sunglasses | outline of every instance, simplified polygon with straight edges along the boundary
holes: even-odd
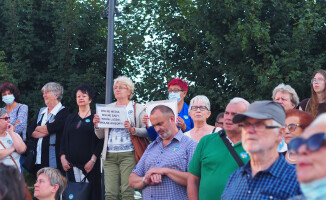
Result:
[[[294,132],[296,129],[296,127],[300,127],[300,124],[296,124],[292,123],[286,126],[290,132]]]
[[[291,140],[289,144],[288,145],[289,152],[292,154],[297,154],[300,147],[304,144],[306,144],[306,148],[308,152],[313,152],[317,151],[321,148],[323,144],[326,139],[326,133],[316,133],[310,137],[306,139],[305,139],[301,137],[297,137]]]
[[[7,121],[11,118],[9,117],[4,117],[0,118],[1,119],[5,119],[3,120]]]

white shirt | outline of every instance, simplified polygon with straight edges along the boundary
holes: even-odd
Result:
[[[6,148],[6,149],[12,147],[13,145],[13,141],[9,133],[6,130],[6,136],[4,137],[0,137],[0,140],[2,143]],[[0,163],[4,163],[3,164],[16,167],[16,166],[12,159],[11,159],[9,155],[5,157],[1,159],[0,158]],[[18,167],[19,167],[19,171],[21,170],[20,168],[20,164],[19,162],[20,158],[20,154],[16,153],[18,152],[12,152],[11,155],[15,161]],[[0,149],[4,149],[2,145],[0,143]],[[17,134],[16,132],[15,134]]]
[[[110,131],[108,141],[108,152],[112,152],[116,153],[121,152],[127,152],[135,150],[130,137],[130,133],[124,128],[111,128]],[[128,120],[131,124],[131,121],[129,115],[132,116],[134,116],[133,102],[131,100],[126,107],[126,108],[128,115]],[[134,127],[134,125],[132,124],[130,125]]]
[[[47,123],[51,116],[51,114],[55,116],[58,112],[62,105],[60,101],[52,110],[48,115],[48,108],[44,109],[41,114],[43,114],[42,123],[41,121],[41,126],[45,125]],[[42,145],[43,138],[39,138],[37,145],[36,152],[37,152],[36,159],[36,160],[35,164],[41,164]]]

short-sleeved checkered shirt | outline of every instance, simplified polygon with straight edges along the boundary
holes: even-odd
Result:
[[[226,186],[222,195],[223,200],[239,199],[243,200],[250,199],[271,199],[275,200],[282,199],[287,199],[294,196],[301,194],[300,186],[296,178],[295,168],[292,164],[287,163],[282,154],[280,154],[280,157],[276,160],[272,166],[265,170],[258,172],[252,179],[251,167],[249,162],[244,166],[240,168],[232,174],[229,178]]]
[[[190,162],[194,152],[197,145],[196,141],[184,135],[181,129],[168,144],[164,148],[162,139],[159,137],[149,145],[138,163],[132,172],[142,177],[145,176],[146,172],[152,168],[168,168],[177,170],[183,172],[188,172],[188,166]],[[170,199],[177,199],[179,200],[188,199],[187,194],[187,190],[185,186],[180,185],[176,183],[166,176],[162,176],[162,183],[154,186],[146,186],[142,191],[143,199],[153,199],[157,200]]]

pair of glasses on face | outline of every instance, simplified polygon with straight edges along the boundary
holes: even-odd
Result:
[[[259,131],[263,131],[267,129],[281,128],[279,127],[281,126],[268,126],[261,122],[253,123],[246,122],[239,124],[239,127],[241,127],[247,130],[248,129],[251,127],[253,127],[254,130]]]
[[[223,122],[217,122],[219,121],[215,122],[220,125],[223,125]]]
[[[4,119],[6,121],[10,120],[10,117],[4,117],[0,118],[0,119]]]
[[[199,109],[200,111],[204,111],[209,109],[205,106],[191,106],[191,110],[196,111]]]
[[[300,124],[296,124],[292,123],[286,126],[286,127],[290,132],[294,132],[298,126],[299,128],[300,126]]]
[[[324,81],[326,79],[322,78],[318,78],[316,79],[312,79],[311,82],[312,84],[316,82],[319,83]]]
[[[305,144],[306,144],[306,148],[308,152],[313,152],[317,151],[321,148],[324,143],[324,142],[326,139],[326,133],[317,133],[306,139],[299,137],[293,138],[288,145],[289,152],[292,154],[298,154],[298,151],[301,146]]]
[[[179,89],[168,89],[168,92],[170,93],[174,92],[172,93],[176,93],[184,91],[185,90]]]

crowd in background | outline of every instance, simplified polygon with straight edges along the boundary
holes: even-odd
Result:
[[[26,186],[20,173],[27,170],[36,176],[34,196],[39,199],[59,199],[67,184],[66,178],[71,182],[81,182],[84,178],[91,186],[90,199],[101,199],[103,188],[106,199],[134,199],[134,189],[143,189],[143,199],[170,199],[174,197],[181,199],[240,199],[261,198],[263,192],[271,199],[303,199],[316,190],[308,184],[312,182],[319,187],[317,196],[325,193],[319,188],[325,188],[326,171],[318,156],[324,156],[326,135],[325,127],[326,97],[326,70],[317,70],[313,75],[311,81],[311,97],[300,101],[298,95],[290,85],[280,84],[271,91],[272,101],[256,101],[251,104],[243,98],[238,97],[230,98],[224,112],[217,114],[215,125],[210,125],[206,122],[211,115],[211,107],[209,98],[203,95],[198,95],[192,98],[189,105],[184,101],[188,91],[188,82],[177,78],[168,83],[168,99],[177,101],[177,119],[172,111],[163,106],[153,109],[150,115],[146,115],[146,107],[132,100],[135,88],[133,82],[125,76],[114,79],[113,90],[116,101],[110,106],[125,106],[128,120],[124,121],[124,128],[113,128],[107,129],[99,128],[100,117],[91,109],[90,105],[96,93],[90,85],[82,84],[76,87],[73,94],[76,101],[76,111],[72,113],[61,103],[64,89],[59,83],[51,82],[45,84],[41,89],[45,105],[27,128],[28,106],[19,102],[20,90],[12,83],[1,83],[0,90],[5,107],[0,109],[0,191],[0,199],[25,199]],[[135,138],[148,138],[152,141],[139,161],[135,156],[135,148],[133,140]],[[104,172],[104,189],[101,184],[101,158]],[[10,176],[16,184],[9,184],[5,177]],[[259,131],[269,133],[264,136],[254,134]],[[278,179],[269,178],[266,173],[274,174]],[[275,143],[263,142],[267,138]],[[245,174],[252,179],[241,178]],[[265,185],[276,186],[273,190]],[[294,173],[297,164],[297,175]],[[255,188],[251,185],[262,185]]]

